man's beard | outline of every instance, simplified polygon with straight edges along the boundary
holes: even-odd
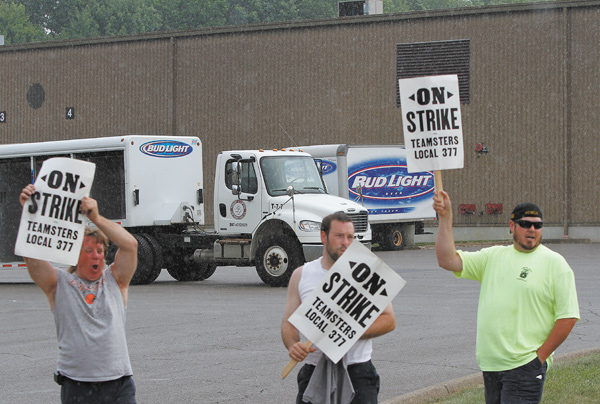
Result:
[[[329,247],[326,246],[326,251],[329,256],[333,261],[334,262],[342,255],[337,252],[339,251],[334,250],[330,250]]]
[[[513,233],[513,241],[523,248],[525,250],[531,251],[537,248],[541,243],[541,237],[538,241],[538,239],[534,239],[534,245],[530,246],[522,241],[518,240],[516,235],[517,234]],[[529,240],[528,238],[524,237],[521,239],[526,241]]]

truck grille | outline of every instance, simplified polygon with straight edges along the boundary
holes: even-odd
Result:
[[[351,219],[353,223],[355,229],[355,233],[362,233],[367,231],[368,227],[368,212],[364,211],[363,212],[353,213],[348,213],[348,215]]]

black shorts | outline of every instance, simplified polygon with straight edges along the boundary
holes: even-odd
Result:
[[[61,404],[79,404],[83,403],[90,404],[136,404],[135,394],[136,390],[135,385],[131,376],[127,376],[114,380],[103,382],[82,382],[70,379],[63,376],[61,392]]]
[[[347,368],[355,393],[354,397],[350,404],[373,404],[377,403],[377,399],[380,387],[380,378],[374,366],[371,361],[349,365]],[[296,404],[308,404],[301,400],[316,366],[306,364],[300,370],[297,377],[298,383],[298,392]]]

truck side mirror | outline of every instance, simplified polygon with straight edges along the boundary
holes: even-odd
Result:
[[[232,175],[232,194],[234,195],[238,195],[238,197],[241,193],[241,176],[242,166],[240,162],[233,162],[231,163]]]
[[[320,175],[323,176],[322,161],[321,159],[314,159],[315,164]]]
[[[326,193],[328,193],[327,185],[323,177],[323,160],[321,159],[314,159],[315,164],[317,168],[320,177],[321,183],[322,183]]]

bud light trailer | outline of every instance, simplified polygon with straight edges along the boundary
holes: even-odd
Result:
[[[369,220],[373,234],[373,242],[378,244],[382,250],[398,250],[414,245],[414,235],[424,233],[424,221],[435,220],[436,216],[432,206],[435,186],[433,172],[407,173],[406,150],[402,145],[360,145],[334,144],[326,145],[303,146],[299,148],[310,154],[321,163],[322,174],[329,193],[355,201],[369,210]]]
[[[293,271],[305,262],[320,257],[323,249],[320,237],[320,226],[323,218],[332,212],[343,211],[351,217],[355,226],[355,237],[370,248],[371,236],[367,209],[359,204],[327,193],[314,159],[307,153],[289,149],[270,150],[266,149],[222,151],[216,154],[215,177],[207,180],[214,185],[212,199],[205,198],[203,170],[203,152],[201,140],[197,137],[161,136],[123,136],[18,144],[0,145],[0,238],[0,260],[3,264],[20,260],[13,252],[21,215],[21,208],[18,199],[21,188],[34,181],[44,161],[52,157],[67,157],[96,163],[96,168],[90,196],[98,201],[101,215],[125,227],[138,240],[138,266],[132,280],[132,284],[147,284],[153,282],[164,268],[178,281],[201,281],[211,276],[219,266],[255,266],[258,275],[265,284],[272,286],[286,286]],[[204,212],[206,203],[213,204],[212,227]],[[116,247],[111,246],[106,253],[108,263],[113,259]]]

